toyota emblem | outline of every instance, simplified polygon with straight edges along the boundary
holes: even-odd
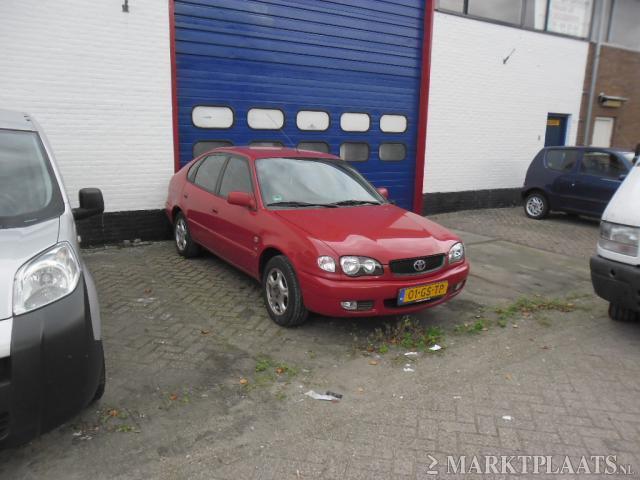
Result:
[[[419,272],[425,270],[426,266],[426,264],[425,260],[419,259],[413,263],[414,270]]]

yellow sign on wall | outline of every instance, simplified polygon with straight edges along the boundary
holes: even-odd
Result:
[[[547,126],[555,127],[559,127],[561,124],[560,119],[554,118],[556,119],[548,119],[547,122]]]

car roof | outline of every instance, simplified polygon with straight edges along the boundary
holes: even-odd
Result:
[[[28,114],[16,111],[6,110],[0,109],[0,129],[6,129],[30,131],[37,131],[37,127],[31,120]]]
[[[274,158],[323,158],[337,160],[341,160],[337,156],[325,153],[314,151],[291,148],[273,147],[260,147],[238,146],[220,147],[211,151],[216,152],[221,152],[236,153],[247,157],[251,159]]]

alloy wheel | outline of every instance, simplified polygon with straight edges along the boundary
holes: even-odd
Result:
[[[274,313],[278,315],[283,315],[287,310],[289,299],[289,291],[286,279],[282,271],[277,268],[272,268],[267,275],[266,290],[267,298],[269,306]]]

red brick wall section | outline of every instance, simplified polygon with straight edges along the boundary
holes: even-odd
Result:
[[[640,52],[636,52],[608,46],[602,47],[597,79],[592,122],[596,116],[615,117],[611,146],[631,150],[640,142]],[[585,144],[584,134],[587,109],[593,57],[595,50],[595,45],[591,43],[584,83],[584,90],[581,108],[580,122],[577,140],[578,145]],[[597,97],[601,93],[611,96],[621,96],[629,99],[619,108],[605,108],[600,106]]]

